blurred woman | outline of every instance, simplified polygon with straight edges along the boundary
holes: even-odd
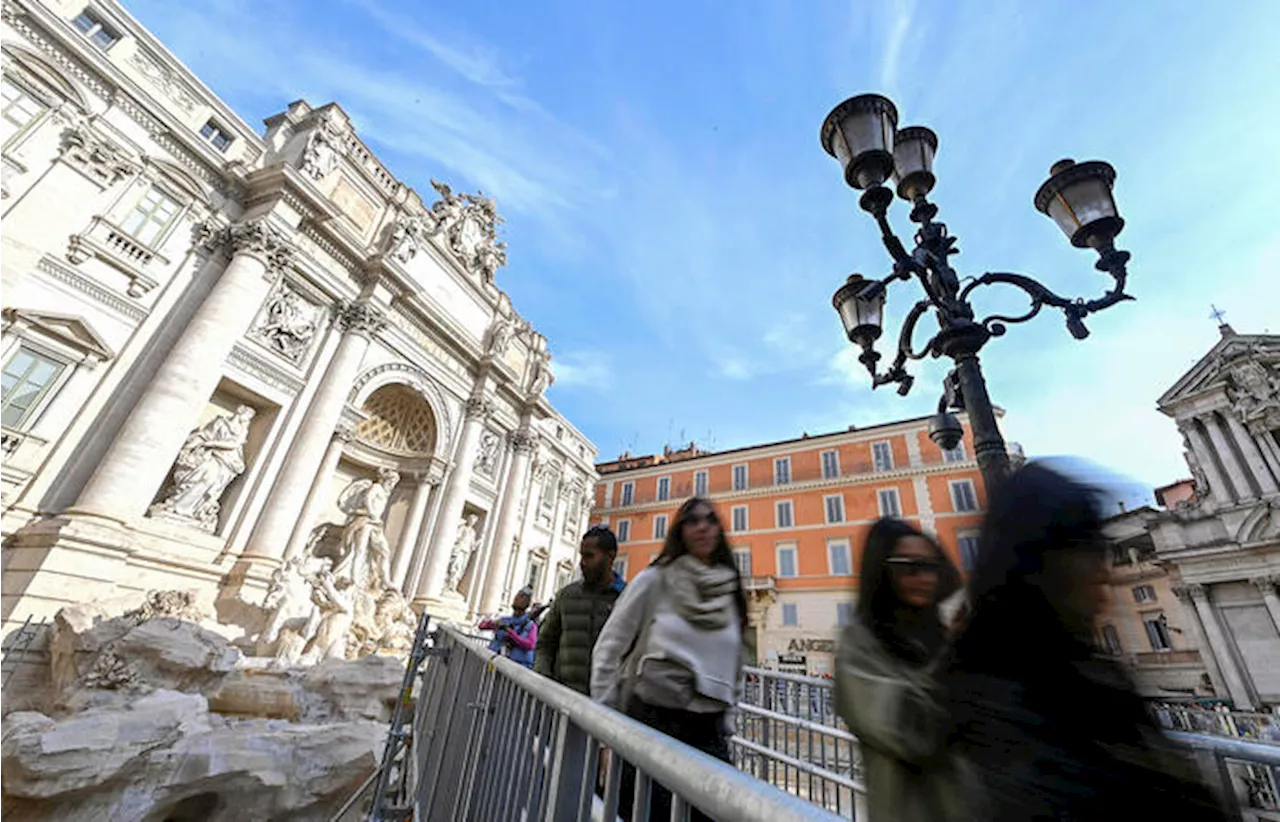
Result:
[[[953,659],[945,678],[954,725],[953,749],[971,765],[976,780],[966,805],[974,818],[1008,820],[1053,819],[1121,820],[1139,814],[1151,819],[1226,820],[1214,799],[1168,745],[1121,668],[1093,653],[1094,620],[1102,604],[1107,576],[1100,512],[1096,492],[1033,462],[1016,472],[994,495],[986,519],[977,566],[970,582],[972,614],[954,646]]]
[[[872,526],[863,551],[855,619],[842,632],[838,647],[835,680],[836,709],[860,744],[863,759],[869,819],[920,822],[962,818],[960,803],[963,799],[956,763],[945,749],[950,725],[945,715],[943,695],[935,676],[945,656],[948,633],[938,606],[959,588],[959,574],[937,543],[903,521],[885,517]]]
[[[746,603],[738,571],[715,509],[707,500],[694,496],[680,507],[668,532],[661,554],[625,588],[600,634],[592,654],[591,696],[624,712],[629,716],[722,761],[731,762],[727,713],[736,703],[744,665],[743,638],[747,620]],[[652,819],[665,818],[671,794],[656,788],[651,796]],[[634,771],[624,769],[620,812],[627,819]],[[693,819],[708,818],[695,812]]]

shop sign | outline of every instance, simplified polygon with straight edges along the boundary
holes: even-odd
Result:
[[[814,652],[821,653],[834,653],[835,649],[835,641],[831,639],[791,639],[788,646],[788,651],[792,653]]]

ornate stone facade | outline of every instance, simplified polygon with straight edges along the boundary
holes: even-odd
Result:
[[[263,135],[239,118],[122,9],[109,2],[121,41],[105,52],[69,24],[83,9],[37,0],[11,0],[4,19],[6,101],[15,94],[17,129],[4,145],[3,284],[7,309],[0,352],[7,370],[26,375],[5,393],[3,531],[6,566],[39,569],[5,582],[3,624],[51,615],[66,602],[182,588],[217,602],[222,629],[245,636],[256,654],[309,661],[404,647],[412,624],[406,606],[462,621],[501,607],[528,581],[530,555],[551,566],[573,561],[577,527],[563,495],[525,510],[535,449],[583,486],[593,484],[595,448],[546,399],[552,376],[548,342],[521,318],[495,279],[507,259],[496,202],[433,180],[427,202],[369,151],[340,106],[295,102],[268,120]],[[103,687],[129,687],[129,668],[104,654],[95,681]],[[549,599],[553,580],[542,575],[536,598]]]
[[[1184,611],[1218,695],[1240,707],[1280,704],[1280,604],[1274,581],[1280,573],[1280,335],[1240,335],[1224,323],[1219,343],[1158,400],[1160,410],[1174,420],[1181,434],[1194,493],[1163,511],[1149,515],[1144,526],[1155,548],[1155,560],[1182,581],[1175,591],[1184,603]]]

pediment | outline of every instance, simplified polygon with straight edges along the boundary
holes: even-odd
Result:
[[[28,309],[8,308],[3,311],[6,324],[21,322],[43,334],[91,357],[101,360],[110,360],[114,354],[103,338],[92,327],[89,323],[80,317]]]
[[[1239,335],[1232,333],[1225,336],[1171,387],[1157,401],[1158,406],[1163,409],[1182,400],[1219,387],[1226,388],[1232,366],[1242,361],[1251,360],[1260,363],[1273,372],[1280,368],[1280,335]]]

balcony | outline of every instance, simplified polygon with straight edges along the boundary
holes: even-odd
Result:
[[[774,591],[776,587],[776,579],[772,576],[752,576],[743,578],[743,587],[746,592],[751,593],[769,593]]]
[[[87,230],[71,238],[66,259],[77,265],[95,257],[117,269],[129,279],[128,294],[132,297],[142,297],[159,283],[154,275],[156,268],[167,266],[169,261],[153,249],[144,245],[116,226],[101,217],[95,217]]]

